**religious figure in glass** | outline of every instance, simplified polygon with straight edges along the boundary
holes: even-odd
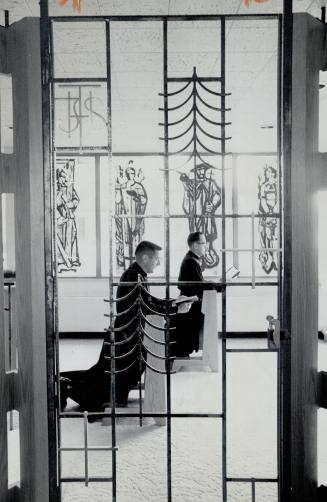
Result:
[[[146,209],[148,198],[147,193],[143,184],[144,176],[141,168],[137,173],[132,159],[124,170],[120,164],[115,189],[115,195],[116,233],[116,257],[117,265],[125,269],[133,260],[135,248],[142,239],[145,229],[145,222],[143,216]]]
[[[273,214],[276,214],[278,205],[278,199],[277,170],[271,166],[265,165],[263,175],[259,176],[258,190],[259,206],[259,214],[264,215],[259,218],[259,233],[261,246],[263,249],[259,255],[259,260],[263,269],[266,274],[270,274],[273,270],[277,271],[277,256],[275,251],[273,251],[278,245],[278,218]]]
[[[78,246],[78,239],[75,213],[79,203],[80,199],[74,187],[75,161],[74,159],[59,161],[56,168],[56,211],[57,233],[57,256],[58,272],[67,271],[75,271],[81,264],[79,257]]]
[[[187,173],[180,173],[180,179],[184,187],[183,208],[184,212],[188,217],[190,232],[199,231],[205,235],[208,246],[202,263],[203,269],[216,267],[219,263],[219,256],[214,246],[214,242],[217,238],[217,227],[215,217],[216,212],[221,204],[221,189],[212,176],[213,167],[204,163],[200,163]]]

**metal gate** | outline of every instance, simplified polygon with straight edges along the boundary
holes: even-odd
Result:
[[[221,326],[219,330],[221,341],[221,366],[222,408],[220,413],[175,413],[171,411],[171,391],[172,357],[170,353],[170,314],[165,315],[165,356],[157,358],[165,361],[166,396],[166,412],[153,414],[142,410],[142,387],[139,388],[139,411],[131,413],[116,410],[114,402],[115,378],[111,380],[111,409],[102,413],[111,425],[111,445],[107,447],[94,447],[89,445],[88,430],[88,413],[61,412],[58,401],[59,355],[59,332],[57,311],[47,319],[49,332],[54,330],[55,335],[48,344],[48,353],[53,362],[49,367],[50,395],[54,392],[57,405],[50,417],[51,426],[50,447],[52,454],[52,500],[61,500],[61,488],[64,483],[84,482],[86,486],[91,482],[107,482],[112,485],[111,500],[119,502],[116,484],[119,444],[116,434],[117,417],[139,417],[141,427],[143,417],[160,416],[166,419],[167,501],[175,500],[172,488],[171,435],[171,420],[182,418],[213,418],[221,422],[222,500],[228,502],[228,487],[235,483],[243,483],[250,488],[252,501],[256,500],[257,483],[279,483],[279,471],[282,388],[284,360],[288,353],[287,344],[279,335],[275,320],[271,319],[268,329],[270,339],[268,347],[254,348],[235,347],[228,344],[230,334],[227,326],[228,292],[234,287],[275,288],[279,314],[281,307],[282,254],[281,231],[282,226],[281,207],[282,188],[281,177],[281,118],[279,108],[277,114],[277,150],[267,155],[276,158],[277,168],[278,201],[268,215],[261,212],[239,213],[226,199],[226,173],[231,169],[230,162],[235,166],[240,155],[228,151],[230,121],[228,115],[231,110],[227,102],[229,91],[226,81],[226,23],[241,22],[251,19],[260,19],[260,16],[199,16],[137,16],[48,18],[43,16],[43,48],[44,88],[50,100],[44,104],[50,109],[51,125],[49,133],[52,162],[51,195],[53,226],[51,232],[51,260],[48,259],[48,269],[55,278],[57,268],[55,247],[57,239],[55,217],[55,166],[57,160],[90,155],[98,155],[107,157],[109,203],[108,222],[109,262],[108,301],[110,322],[109,327],[111,354],[107,369],[114,375],[116,371],[115,344],[115,289],[117,283],[112,244],[116,236],[114,231],[117,219],[124,220],[128,216],[116,213],[114,205],[115,181],[114,159],[122,155],[113,150],[112,134],[115,126],[112,117],[112,51],[111,28],[116,23],[156,22],[162,31],[162,74],[163,90],[158,89],[162,100],[163,151],[156,153],[163,159],[164,209],[160,218],[163,222],[164,236],[165,269],[161,281],[154,281],[153,286],[161,285],[165,290],[166,303],[171,295],[171,288],[178,284],[171,279],[171,220],[185,218],[195,229],[200,229],[207,215],[199,214],[196,201],[199,194],[196,188],[203,175],[198,168],[202,163],[204,170],[215,169],[220,172],[220,214],[215,214],[214,219],[219,222],[221,233],[221,279],[210,280],[212,284],[221,284]],[[270,477],[251,476],[247,477],[229,475],[227,456],[227,433],[228,429],[227,392],[228,356],[234,353],[271,353],[276,353],[278,428],[278,475]],[[99,23],[104,27],[106,62],[105,77],[56,76],[56,55],[53,32],[55,26],[78,22]],[[183,22],[192,24],[197,21],[207,21],[219,28],[220,38],[217,42],[220,72],[214,76],[201,74],[196,66],[191,73],[178,77],[169,77],[168,28],[171,24]],[[106,96],[105,120],[107,135],[107,144],[95,146],[83,143],[83,111],[80,107],[84,87],[103,86]],[[193,165],[193,206],[191,212],[177,215],[171,214],[170,201],[171,173],[177,168],[171,166],[172,158],[177,155]],[[72,93],[74,89],[78,93],[69,104],[74,110],[79,145],[61,146],[56,143],[56,121],[59,113],[58,104],[63,98],[58,91],[58,85]],[[61,420],[79,416],[84,428],[84,443],[77,447],[62,446],[60,434]],[[106,476],[89,476],[89,451],[112,451],[112,471]],[[77,477],[63,476],[61,470],[61,456],[66,451],[81,451],[84,456],[84,475]],[[264,225],[268,218],[274,219],[279,242],[276,247],[256,243],[255,230],[257,225]],[[233,221],[233,232],[240,221],[248,221],[251,246],[239,247],[234,239],[231,247],[226,226]],[[260,253],[273,254],[276,271],[274,278],[269,280],[257,279],[256,256]],[[229,276],[231,260],[226,258],[233,256],[233,266],[238,265],[239,253],[247,253],[251,264],[251,276],[243,280]],[[281,18],[277,16],[264,16],[264,19],[276,20],[278,33],[277,62],[277,103],[280,108]],[[191,140],[173,150],[174,145],[191,131]],[[191,125],[180,131],[179,127],[187,117],[191,117]],[[137,344],[141,359],[143,338],[140,333]],[[217,118],[205,114],[204,109],[209,109]],[[143,218],[159,218],[158,215],[142,215]],[[210,148],[203,141],[203,137],[210,140]],[[204,129],[203,123],[214,129]],[[192,105],[188,109],[184,108],[188,102]],[[211,146],[212,142],[217,145],[216,150]],[[287,347],[281,352],[281,344]],[[142,155],[134,151],[133,156]],[[207,259],[215,258],[213,253]],[[46,33],[51,35],[46,41]],[[141,320],[141,307],[138,314]],[[152,371],[161,371],[152,367]],[[136,285],[141,290],[143,285]]]

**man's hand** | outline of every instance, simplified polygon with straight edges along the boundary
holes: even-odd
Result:
[[[172,304],[173,306],[177,306],[178,308],[177,312],[180,313],[188,313],[194,301],[198,301],[200,299],[196,296],[194,296],[188,297],[184,295],[180,295]]]
[[[189,301],[191,302],[184,302],[178,305],[178,309],[177,312],[180,313],[185,313],[189,312],[189,311],[191,307],[193,302]]]

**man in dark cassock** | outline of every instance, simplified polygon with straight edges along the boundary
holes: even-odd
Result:
[[[207,284],[203,277],[201,265],[201,259],[205,256],[207,243],[205,236],[202,232],[191,232],[188,237],[187,242],[189,249],[181,264],[178,281],[198,282],[198,284],[190,285],[186,285],[180,284],[178,287],[182,295],[188,296],[196,296],[200,299],[192,304],[188,313],[183,313],[176,316],[176,334],[173,336],[176,341],[175,350],[176,357],[187,357],[194,351],[199,351],[199,338],[203,328],[204,316],[202,312],[202,303],[203,291],[209,289],[215,289],[221,292],[221,286]]]
[[[122,275],[117,290],[117,300],[122,299],[116,303],[118,315],[115,320],[115,343],[119,342],[115,347],[115,371],[115,401],[117,406],[126,406],[130,390],[137,385],[145,368],[145,364],[143,360],[147,357],[143,348],[140,355],[138,334],[139,320],[137,316],[139,289],[136,285],[139,279],[143,286],[141,294],[144,316],[152,310],[162,314],[167,313],[167,309],[174,313],[187,312],[190,308],[191,302],[187,301],[175,307],[173,300],[167,303],[150,295],[147,284],[147,274],[153,272],[155,268],[160,262],[159,253],[161,247],[149,241],[141,241],[135,249],[135,260]],[[110,371],[111,367],[110,357],[110,344],[104,342],[110,342],[110,334],[109,331],[105,338],[99,358],[96,364],[87,370],[81,371],[63,372],[60,377],[61,409],[65,408],[68,397],[78,403],[84,410],[93,411],[101,411],[105,403],[110,403],[111,379]]]

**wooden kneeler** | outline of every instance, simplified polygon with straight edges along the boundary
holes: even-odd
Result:
[[[144,412],[150,413],[154,412],[161,413],[166,413],[166,375],[157,373],[146,366],[145,374],[144,401],[143,406]],[[163,357],[165,356],[165,345],[163,345],[156,343],[144,335],[144,344],[149,351],[147,355],[147,363],[152,367],[161,371],[165,371],[165,360],[154,357],[150,352]],[[165,342],[165,332],[161,331],[146,323],[145,328],[146,332],[155,340],[161,342]],[[153,325],[164,329],[164,318],[156,315],[150,315],[146,319]],[[162,426],[166,425],[166,417],[154,417],[155,423],[158,425]]]
[[[190,370],[199,371],[210,370],[213,372],[218,372],[218,339],[217,292],[214,290],[207,290],[203,292],[202,307],[202,312],[204,315],[204,323],[202,337],[200,337],[200,349],[202,349],[202,356],[196,356],[188,358],[178,358],[174,361],[173,370],[178,371],[184,368]]]

